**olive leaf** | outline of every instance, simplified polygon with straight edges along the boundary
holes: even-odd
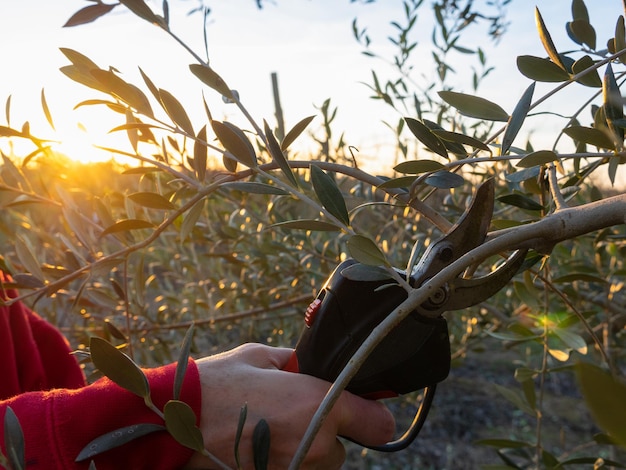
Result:
[[[536,24],[539,34],[542,43],[551,60],[566,72],[567,70],[560,55],[558,53],[552,39],[550,34],[545,24],[538,8],[535,6],[535,16]]]
[[[280,145],[281,150],[285,151],[297,138],[306,128],[315,117],[314,115],[305,118],[300,121],[289,130],[283,139]]]
[[[99,83],[103,85],[106,92],[122,101],[139,112],[149,117],[153,117],[153,112],[150,104],[147,98],[141,90],[134,85],[128,83],[122,79],[111,70],[94,69],[89,72]]]
[[[76,462],[80,462],[96,456],[109,450],[116,448],[134,440],[149,434],[166,430],[165,426],[152,423],[140,423],[121,428],[100,436],[91,441],[83,448],[75,459]]]
[[[316,165],[311,165],[311,180],[316,194],[323,207],[335,217],[346,225],[350,225],[350,219],[344,199],[341,192],[332,178]]]
[[[298,183],[285,156],[281,147],[278,143],[271,129],[266,121],[264,119],[264,130],[267,141],[268,150],[273,160],[279,167],[283,173],[294,187],[298,187]]]
[[[347,247],[350,254],[355,260],[365,265],[374,266],[390,266],[384,254],[376,244],[369,238],[358,234],[350,237],[347,241]]]
[[[407,174],[416,174],[425,173],[442,170],[446,168],[444,165],[437,161],[424,159],[425,160],[414,160],[402,162],[395,166],[394,170],[400,173]]]
[[[542,58],[528,55],[519,55],[516,61],[518,69],[522,74],[528,78],[541,82],[563,82],[569,80],[570,76],[567,72],[550,60],[546,58]]]
[[[461,186],[465,182],[464,178],[460,175],[446,170],[442,170],[434,173],[430,175],[426,178],[424,182],[429,185],[438,188],[446,189],[453,188]]]
[[[270,225],[272,227],[300,230],[323,231],[341,231],[341,227],[335,224],[320,220],[314,219],[300,219],[294,220],[281,222]]]
[[[500,202],[527,210],[536,211],[542,210],[543,206],[532,199],[528,197],[521,194],[509,194],[507,195],[500,196],[496,199]]]
[[[166,403],[163,411],[167,430],[177,442],[184,446],[192,449],[198,452],[204,452],[204,443],[202,434],[200,430],[196,425],[196,417],[192,408],[184,402],[176,400],[171,400]]]
[[[234,100],[235,96],[234,95],[225,82],[211,67],[201,64],[191,64],[189,67],[192,73],[204,83],[213,89],[217,91],[223,96],[230,100]]]
[[[159,100],[165,112],[171,118],[173,122],[189,135],[194,137],[195,133],[191,121],[181,103],[169,91],[162,89],[158,89],[159,96]]]
[[[22,470],[26,469],[25,454],[25,443],[22,428],[16,415],[11,407],[7,406],[5,410],[3,431],[4,437],[4,445],[10,465],[12,470]]]
[[[117,222],[105,228],[105,229],[100,235],[101,238],[109,234],[123,232],[140,229],[153,228],[154,224],[150,222],[144,220],[138,219],[125,219]]]
[[[493,121],[500,121],[505,122],[509,119],[509,115],[498,105],[490,101],[480,97],[452,91],[438,91],[439,96],[447,103],[458,110],[462,114],[469,117]]]
[[[263,419],[261,419],[254,428],[252,439],[254,464],[255,470],[265,470],[268,468],[271,437],[270,429],[268,423]]]
[[[63,26],[64,27],[70,27],[89,23],[110,12],[117,4],[113,4],[95,3],[97,4],[90,5],[79,10],[71,16]]]
[[[257,161],[256,153],[252,145],[241,129],[231,123],[212,120],[211,126],[216,136],[223,146],[229,152],[240,162],[249,167],[257,167]]]
[[[194,228],[205,207],[205,199],[201,199],[201,200],[195,203],[187,213],[184,217],[180,230],[180,239],[185,241]]]
[[[543,165],[554,161],[558,158],[555,152],[548,150],[543,150],[534,152],[528,154],[517,162],[516,166],[522,168],[531,168],[535,166]]]
[[[104,375],[119,386],[147,400],[150,395],[150,390],[148,381],[144,373],[135,363],[132,359],[104,339],[97,337],[90,337],[89,349],[92,361],[97,369]]]
[[[256,182],[240,182],[239,181],[235,182],[225,183],[221,185],[221,188],[256,194],[279,195],[289,195],[290,193],[276,186],[268,184]]]
[[[597,424],[613,439],[626,448],[626,426],[626,403],[623,399],[626,394],[626,385],[618,381],[605,371],[594,365],[581,362],[575,367],[583,396]]]
[[[188,329],[184,337],[179,355],[175,372],[175,375],[173,387],[173,397],[176,401],[179,399],[187,369],[194,330],[194,324],[192,323]]]
[[[430,150],[446,159],[449,159],[448,153],[446,147],[439,137],[432,132],[425,124],[413,118],[405,117],[404,120],[412,134],[425,146]]]
[[[137,204],[141,206],[153,209],[162,210],[172,210],[176,209],[176,206],[163,196],[160,194],[152,192],[138,192],[127,195],[129,196],[127,197]]]
[[[193,166],[199,181],[204,181],[206,175],[208,150],[206,142],[207,139],[206,124],[198,133],[194,142],[194,151]]]
[[[525,91],[520,99],[510,117],[501,143],[501,154],[503,155],[507,153],[523,124],[531,105],[535,87],[535,83],[532,83]]]
[[[236,466],[238,470],[242,468],[240,461],[240,454],[239,449],[244,426],[247,418],[247,403],[241,407],[238,423],[234,444],[234,454],[235,458]]]

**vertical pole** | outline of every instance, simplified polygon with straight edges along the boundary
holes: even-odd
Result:
[[[283,112],[280,101],[277,73],[272,71],[271,75],[272,87],[274,101],[275,111],[275,115],[277,123],[277,131],[276,136],[279,141],[283,139],[285,135],[284,119]]]

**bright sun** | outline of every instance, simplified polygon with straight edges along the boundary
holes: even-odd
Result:
[[[112,158],[111,154],[95,147],[97,138],[87,131],[87,130],[81,123],[74,125],[68,125],[61,129],[57,129],[58,139],[54,139],[60,141],[52,145],[54,150],[75,161],[83,163],[90,163],[108,161]]]

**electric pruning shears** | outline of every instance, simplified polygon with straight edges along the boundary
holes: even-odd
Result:
[[[423,389],[423,397],[412,424],[402,437],[385,445],[369,447],[375,450],[390,452],[404,449],[415,439],[425,421],[436,390],[436,385],[447,377],[450,369],[451,353],[446,319],[441,314],[446,311],[464,309],[486,300],[503,288],[518,271],[524,261],[526,250],[517,250],[494,271],[482,277],[468,278],[459,275],[444,285],[411,313],[381,341],[349,383],[346,389],[354,393],[368,398],[377,399],[392,397]],[[408,296],[406,289],[397,284],[389,285],[389,280],[366,281],[349,279],[345,270],[357,262],[349,258],[337,266],[305,313],[305,325],[286,370],[311,375],[333,382],[372,330]],[[415,289],[465,254],[483,243],[490,225],[494,206],[494,181],[489,179],[479,187],[469,207],[454,226],[442,237],[430,244],[408,277],[405,272],[398,270]]]

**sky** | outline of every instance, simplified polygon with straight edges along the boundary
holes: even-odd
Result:
[[[355,15],[368,30],[378,51],[390,51],[386,38],[391,32],[388,21],[398,18],[402,2],[398,0],[381,0],[369,5],[340,0],[267,0],[259,12],[253,0],[206,1],[212,10],[208,27],[209,57],[212,66],[240,96],[256,120],[273,122],[274,113],[270,74],[277,72],[287,128],[309,115],[318,114],[317,108],[328,98],[339,108],[335,128],[337,134],[345,132],[347,142],[359,149],[359,158],[372,165],[387,165],[393,158],[393,135],[380,121],[396,122],[399,117],[380,102],[369,99],[370,93],[363,83],[369,81],[372,67],[380,67],[379,63],[361,54],[362,49],[352,36],[351,23]],[[95,155],[90,143],[118,147],[123,146],[107,131],[120,123],[120,117],[108,111],[86,107],[72,110],[79,101],[102,96],[96,92],[73,82],[58,70],[69,63],[58,48],[63,47],[74,49],[86,55],[103,68],[114,66],[125,80],[145,88],[139,74],[139,67],[160,87],[172,92],[184,105],[194,122],[204,124],[203,91],[214,117],[245,125],[234,105],[226,105],[191,75],[187,66],[195,60],[164,32],[120,8],[91,24],[69,28],[61,27],[73,13],[92,2],[84,0],[3,0],[0,9],[0,39],[4,68],[0,82],[0,106],[11,95],[11,124],[17,128],[28,119],[34,135],[65,141],[60,150],[86,158]],[[472,48],[479,44],[487,53],[488,61],[495,69],[478,92],[510,112],[530,82],[517,71],[514,58],[521,54],[546,56],[535,29],[534,2],[514,0],[508,10],[509,30],[497,45],[487,39],[483,29],[468,33],[463,45]],[[198,53],[204,52],[201,14],[186,15],[198,2],[194,0],[169,0],[172,29]],[[564,25],[570,18],[570,0],[536,0],[537,4],[558,48],[567,48],[573,45],[566,35]],[[610,19],[604,31],[599,31],[599,44],[604,43],[612,33],[617,16],[623,13],[621,0],[586,0],[592,23],[599,25],[603,18]],[[417,60],[427,64],[425,74],[432,70],[429,47],[433,21],[428,6],[424,5],[419,16],[416,38],[419,42]],[[541,109],[575,109],[593,90],[575,87]],[[466,59],[460,55],[455,58],[457,91],[470,93]],[[539,134],[563,123],[552,124],[542,119],[528,122],[523,131]],[[40,103],[43,88],[56,126],[55,133],[46,123]],[[535,97],[550,90],[552,85],[539,84]],[[147,1],[155,11],[160,11],[160,1]],[[322,123],[318,117],[310,129]]]

